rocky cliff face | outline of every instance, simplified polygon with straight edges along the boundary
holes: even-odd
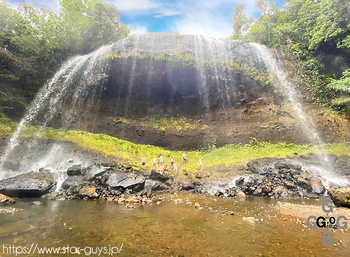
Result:
[[[84,130],[96,133],[103,133],[136,143],[157,145],[170,149],[179,149],[188,150],[203,147],[219,146],[231,143],[247,143],[253,138],[263,141],[277,142],[282,141],[300,144],[311,143],[302,127],[303,123],[293,105],[285,96],[285,92],[273,84],[270,79],[270,71],[267,64],[256,45],[239,41],[218,40],[197,36],[162,33],[142,35],[132,35],[110,46],[102,48],[90,55],[74,58],[65,64],[50,82],[40,91],[29,112],[26,124],[48,126],[67,130],[72,129]],[[325,118],[321,109],[311,104],[305,104],[304,109],[308,119],[312,119],[326,142],[334,142],[340,140],[339,133],[348,130],[347,126]]]
[[[311,143],[301,128],[302,125],[291,103],[286,100],[283,92],[271,83],[266,63],[260,58],[256,47],[252,44],[236,41],[217,40],[198,36],[159,33],[157,34],[133,35],[112,45],[105,55],[98,57],[106,62],[106,68],[100,71],[100,65],[87,75],[85,71],[91,60],[75,73],[65,95],[60,111],[55,113],[55,117],[49,124],[55,127],[69,129],[79,129],[97,133],[104,133],[137,143],[151,144],[172,149],[196,149],[207,146],[214,142],[219,146],[230,143],[247,143],[254,137],[261,141],[277,142],[282,141],[300,144]],[[326,142],[334,142],[340,139],[338,135],[341,129],[335,122],[331,122],[324,117],[321,109],[311,104],[305,104],[305,111],[316,124]]]

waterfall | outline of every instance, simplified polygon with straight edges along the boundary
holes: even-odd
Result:
[[[285,75],[284,65],[279,58],[275,58],[267,47],[256,43],[251,43],[254,47],[260,60],[265,64],[270,75],[270,78],[274,86],[283,94],[287,101],[291,103],[299,121],[300,126],[304,134],[310,143],[321,146],[323,152],[327,152],[324,146],[324,143],[319,135],[317,130],[311,118],[309,118],[303,110],[302,101],[298,99],[298,95],[289,79]],[[335,173],[328,159],[327,154],[320,154],[318,157],[321,165],[316,167],[314,166],[309,167],[311,172],[315,175],[321,177],[326,188],[329,188],[329,184],[332,184],[340,186],[346,186],[350,182]],[[275,52],[278,57],[277,51]]]
[[[77,56],[64,63],[54,77],[45,84],[38,93],[32,103],[27,112],[12,136],[5,151],[0,161],[0,179],[4,177],[14,175],[18,172],[23,172],[44,167],[49,163],[54,164],[60,163],[64,158],[64,149],[58,149],[56,144],[51,145],[42,156],[32,157],[33,151],[38,151],[39,140],[39,136],[43,129],[51,123],[56,116],[62,114],[60,128],[65,129],[67,128],[74,115],[81,115],[80,111],[84,103],[91,107],[98,94],[103,88],[103,83],[100,83],[105,79],[107,72],[107,61],[106,57],[111,51],[111,46],[104,46],[92,53],[84,56]],[[30,126],[34,126],[37,128],[36,133],[24,146],[20,142],[20,134]],[[19,152],[23,153],[15,167],[15,171],[11,172],[11,166],[6,168],[6,165],[13,163],[16,158],[15,155]],[[67,111],[63,113],[63,109],[68,97],[69,107]],[[58,170],[57,166],[52,170]]]
[[[57,173],[57,177],[62,179],[61,173],[67,168],[61,164],[67,159],[68,148],[56,142],[45,142],[39,135],[48,128],[67,130],[76,129],[95,133],[94,126],[98,128],[101,116],[112,123],[116,117],[128,118],[141,117],[157,114],[175,117],[184,117],[192,115],[204,121],[208,126],[214,120],[221,125],[223,120],[227,126],[222,126],[222,130],[212,128],[211,135],[203,133],[203,142],[211,136],[222,135],[228,138],[233,136],[226,128],[245,123],[242,114],[249,103],[254,101],[262,95],[272,97],[277,96],[262,86],[262,82],[258,78],[270,76],[270,81],[283,95],[285,100],[291,104],[301,130],[310,144],[324,145],[311,119],[306,115],[297,93],[292,84],[285,76],[282,62],[273,57],[268,48],[258,44],[208,38],[202,36],[182,35],[167,33],[152,33],[143,35],[134,34],[109,46],[104,46],[90,54],[75,57],[64,63],[55,75],[40,90],[9,142],[4,154],[0,160],[0,178],[45,167],[50,170]],[[341,185],[348,183],[334,173],[325,155],[319,159],[324,168],[309,167],[317,176],[321,176],[325,182]],[[129,136],[129,126],[114,128],[112,136],[131,141],[135,134]],[[23,139],[20,134],[33,127],[31,138]],[[177,140],[184,139],[188,143],[186,137],[173,133]],[[162,140],[163,136],[158,136],[156,140]]]

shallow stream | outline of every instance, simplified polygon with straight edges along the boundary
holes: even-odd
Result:
[[[317,205],[321,209],[322,200],[279,200],[250,197],[246,199],[233,198],[222,198],[210,196],[187,195],[172,195],[162,196],[163,200],[158,203],[130,206],[121,205],[103,200],[86,200],[44,201],[40,204],[33,204],[33,199],[28,200],[19,199],[15,205],[6,208],[13,208],[17,209],[11,214],[0,214],[0,256],[15,256],[15,248],[19,256],[169,256],[349,256],[350,236],[349,231],[338,229],[329,231],[333,234],[334,246],[325,246],[322,242],[322,235],[326,229],[309,230],[303,223],[303,219],[279,214],[276,208],[281,202],[295,203],[306,205]],[[61,254],[38,254],[44,247],[60,247]],[[99,255],[96,249],[102,249]],[[32,252],[28,252],[32,246]],[[69,255],[63,253],[69,251]]]

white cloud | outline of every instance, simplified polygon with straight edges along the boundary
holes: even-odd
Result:
[[[127,25],[132,27],[132,31],[131,32],[132,34],[136,33],[145,34],[149,32],[146,26],[137,24],[132,24],[134,25],[128,24],[130,25]]]
[[[158,2],[153,0],[115,0],[115,4],[120,12],[128,13],[129,14],[133,14],[137,15],[138,14],[143,13],[161,8],[161,3]]]
[[[255,9],[255,0],[239,1],[241,0],[219,0],[215,1],[205,0],[197,0],[195,1],[191,1],[191,5],[187,5],[183,4],[182,13],[181,17],[173,23],[174,30],[184,34],[199,34],[212,37],[221,38],[228,38],[232,33],[232,15],[235,5],[241,3],[246,4],[246,14],[249,16],[253,16]]]
[[[242,3],[246,5],[245,14],[250,17],[254,15],[255,9],[255,0],[200,0],[191,0],[193,1],[183,0],[168,1],[162,0],[114,0],[114,2],[120,12],[124,15],[131,15],[135,16],[140,15],[150,15],[160,19],[159,21],[167,24],[172,31],[176,31],[185,34],[200,34],[213,37],[229,37],[232,33],[232,14],[235,5]],[[170,22],[165,18],[176,15],[177,17]]]

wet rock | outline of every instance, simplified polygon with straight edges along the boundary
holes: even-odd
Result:
[[[239,197],[245,198],[246,196],[246,194],[242,191],[238,191],[237,194],[238,198]]]
[[[96,193],[96,188],[94,187],[84,187],[79,190],[79,196],[82,197],[92,199],[98,198],[99,196],[97,192]]]
[[[196,183],[194,182],[185,182],[180,185],[180,190],[188,191],[190,190],[194,190],[196,187]]]
[[[113,172],[108,175],[107,179],[106,184],[109,188],[113,190],[124,189],[131,189],[135,192],[141,191],[144,187],[145,181],[146,180],[145,176],[141,173],[137,174],[133,173],[125,173]]]
[[[145,184],[145,191],[149,192],[160,191],[168,191],[170,189],[168,185],[165,183],[159,181],[147,180]],[[147,186],[146,184],[147,182]]]
[[[32,171],[27,173],[21,174],[17,176],[0,181],[0,193],[4,193],[5,195],[21,197],[39,197],[50,192],[56,184],[55,180],[52,174],[48,172],[34,172]]]
[[[209,176],[209,175],[202,172],[198,172],[194,174],[195,176],[195,178],[199,179],[208,178]]]
[[[333,164],[337,161],[338,157],[336,155],[332,154],[328,154],[327,153],[326,158],[329,164]]]
[[[82,176],[71,176],[69,177],[63,182],[62,187],[64,189],[70,189],[68,188],[73,187],[78,186],[83,184],[83,180],[84,181]]]
[[[291,189],[293,189],[297,186],[293,185],[295,184],[289,181],[284,181],[284,184],[286,188]]]
[[[350,157],[348,155],[344,155],[339,157],[338,158],[336,164],[337,167],[342,167],[348,164],[350,160]]]
[[[6,205],[15,203],[16,201],[10,197],[6,196],[7,195],[0,194],[0,205]]]
[[[305,189],[309,187],[309,182],[305,179],[302,177],[298,177],[297,182],[299,186],[305,188]]]
[[[307,180],[311,178],[311,177],[308,173],[304,172],[300,172],[299,178],[300,177],[301,177]]]
[[[272,188],[266,185],[265,185],[261,187],[261,190],[264,195],[266,195],[272,191]]]
[[[289,163],[284,161],[279,161],[274,164],[274,167],[279,170],[283,170],[284,169],[288,170],[292,169],[295,170],[299,170],[299,172],[302,168],[302,166],[298,164]]]
[[[74,165],[68,168],[67,173],[68,176],[78,176],[82,175],[82,169],[81,164],[77,164],[79,165]]]
[[[13,214],[16,210],[15,208],[3,207],[5,208],[0,208],[0,214]]]
[[[188,176],[189,175],[187,171],[188,170],[183,169],[185,170],[182,170],[182,174],[186,176]]]
[[[199,203],[197,201],[194,205],[195,208],[198,209],[201,207]]]
[[[317,179],[311,179],[309,183],[312,190],[312,193],[321,194],[323,194],[325,191],[325,189],[321,182]]]
[[[43,195],[41,198],[43,199],[52,200],[56,200],[59,195],[57,194],[59,193],[48,193],[50,194]]]
[[[347,207],[350,208],[350,187],[345,187],[347,188],[332,188],[329,190],[329,194],[334,204],[337,206]]]
[[[238,187],[242,186],[244,184],[244,180],[246,180],[242,177],[241,177],[235,181],[235,185]]]
[[[105,167],[114,168],[119,166],[117,163],[113,162],[106,162],[108,163],[104,162],[106,163],[101,163],[101,166]]]
[[[149,179],[157,181],[166,182],[170,181],[168,180],[173,180],[173,178],[164,174],[160,174],[160,173],[153,171],[151,171],[151,173],[149,177]]]
[[[277,186],[277,188],[276,186],[272,192],[272,196],[279,197],[287,197],[291,194],[290,193],[287,188],[286,188],[283,186]]]

